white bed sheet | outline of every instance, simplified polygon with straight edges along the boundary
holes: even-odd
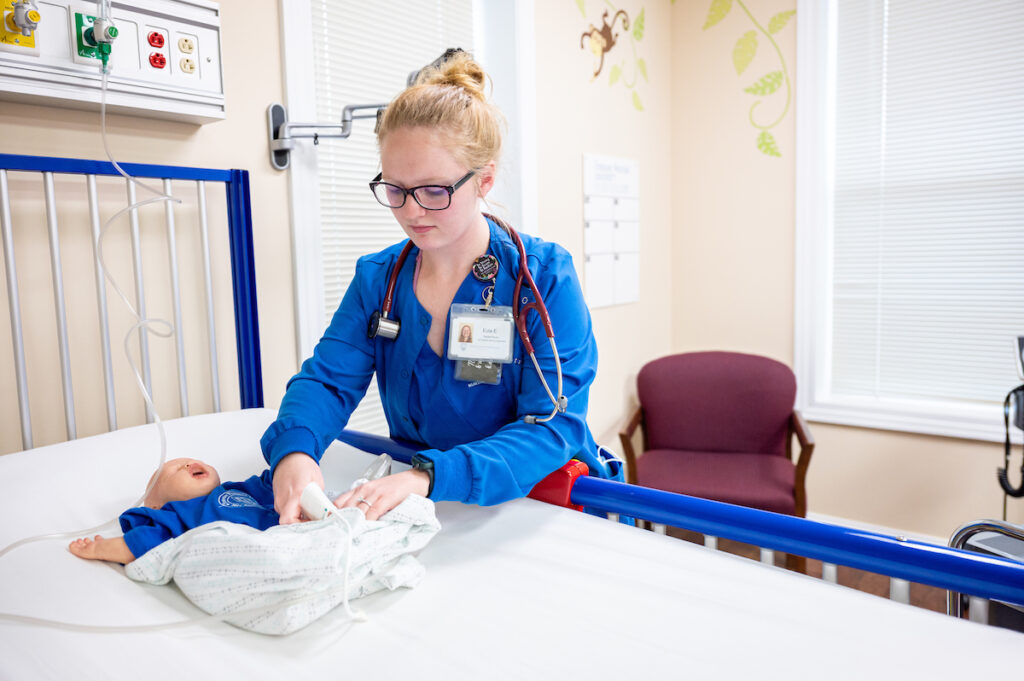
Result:
[[[353,603],[369,615],[368,623],[350,623],[340,607],[303,630],[287,637],[267,637],[214,621],[162,632],[118,634],[72,632],[0,621],[0,679],[272,679],[295,678],[414,679],[501,679],[766,678],[813,679],[1017,677],[1024,636],[931,613],[656,534],[526,499],[487,509],[442,502],[437,509],[443,530],[419,555],[428,572],[419,588],[375,595]],[[29,535],[81,529],[113,518],[136,499],[160,456],[156,428],[145,426],[0,457],[0,547]],[[64,540],[32,543],[0,558],[0,611],[93,624],[151,624],[202,615],[173,586],[155,587],[130,581],[119,567],[75,558]],[[224,480],[243,478],[264,468],[257,441],[275,414],[270,410],[251,410],[168,421],[169,458],[189,455],[215,464]],[[372,460],[371,456],[337,443],[324,459],[327,486],[342,489]]]

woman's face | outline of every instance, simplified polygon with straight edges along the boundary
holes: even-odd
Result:
[[[405,233],[424,252],[453,247],[473,238],[474,228],[479,229],[483,224],[476,200],[490,191],[494,181],[494,163],[490,162],[453,193],[450,206],[443,210],[425,210],[409,195],[401,208],[391,210]],[[442,137],[434,131],[419,126],[396,129],[387,136],[381,146],[382,180],[406,188],[428,185],[453,185],[471,169],[460,164],[441,142]]]

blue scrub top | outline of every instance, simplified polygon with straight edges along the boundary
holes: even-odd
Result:
[[[568,399],[568,410],[543,424],[526,424],[524,415],[547,415],[554,409],[517,334],[514,338],[514,360],[504,365],[499,385],[476,384],[455,380],[455,361],[436,357],[426,341],[432,318],[415,297],[412,283],[418,249],[414,247],[398,276],[391,317],[401,322],[398,339],[367,338],[368,319],[382,304],[389,275],[405,242],[359,259],[352,283],[313,354],[290,381],[277,418],[260,441],[271,470],[287,453],[304,452],[317,460],[342,431],[376,371],[381,398],[392,436],[426,444],[421,456],[434,462],[432,499],[491,505],[527,495],[536,483],[574,457],[588,464],[595,475],[603,472],[586,419],[589,389],[597,369],[597,349],[590,316],[570,255],[561,246],[521,234],[531,272],[550,315],[562,364],[563,393]],[[490,237],[488,252],[499,260],[493,305],[510,306],[520,261],[518,251],[509,234],[489,219]],[[537,312],[529,312],[527,326],[541,370],[554,393],[557,380],[552,351]],[[482,304],[485,285],[467,274],[452,303]],[[521,292],[524,304],[534,299],[525,284]],[[443,356],[447,355],[447,332]]]

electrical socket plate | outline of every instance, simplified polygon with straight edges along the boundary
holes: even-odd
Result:
[[[225,118],[225,102],[220,39],[220,12],[218,4],[207,0],[137,0],[129,4],[114,3],[111,19],[120,33],[112,45],[106,105],[109,112],[198,123],[211,122]],[[15,46],[0,53],[0,99],[76,109],[99,110],[101,85],[100,61],[96,57],[79,55],[79,24],[96,14],[96,4],[75,0],[36,0],[41,19],[34,33],[35,52]],[[165,44],[158,48],[149,43],[148,35],[154,32],[162,34]],[[0,5],[6,5],[10,0],[0,0]]]

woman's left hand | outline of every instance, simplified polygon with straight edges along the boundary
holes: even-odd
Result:
[[[409,470],[368,482],[357,488],[338,496],[333,502],[337,508],[356,507],[364,511],[367,520],[376,520],[402,502],[411,494],[417,494],[425,497],[429,489],[429,476],[426,472],[418,470]]]

